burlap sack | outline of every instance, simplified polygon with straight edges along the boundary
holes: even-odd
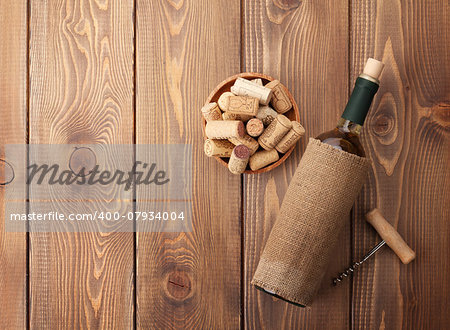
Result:
[[[304,306],[309,306],[319,288],[340,234],[345,224],[349,219],[349,213],[355,200],[361,189],[367,175],[369,160],[334,148],[315,139],[310,139],[309,143],[285,195],[278,218],[270,234],[253,279],[252,284],[291,302]]]

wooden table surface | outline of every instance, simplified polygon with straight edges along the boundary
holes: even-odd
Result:
[[[447,1],[297,0],[71,0],[1,0],[0,5],[0,143],[80,144],[85,143],[188,143],[194,145],[193,206],[193,231],[188,233],[8,233],[0,221],[0,329],[104,328],[117,329],[144,328],[220,328],[413,329],[450,329],[450,225],[449,190],[450,56],[449,5]],[[292,92],[300,108],[301,121],[310,137],[333,128],[345,105],[354,82],[368,57],[374,56],[386,63],[379,90],[361,135],[373,170],[352,212],[320,294],[310,309],[296,307],[257,291],[249,284],[289,183],[308,140],[304,138],[284,165],[266,174],[235,176],[203,154],[200,108],[210,91],[227,76],[246,71],[260,72],[279,78]],[[417,253],[417,259],[405,267],[388,247],[383,249],[350,280],[333,289],[328,279],[360,257],[381,239],[364,220],[364,213],[377,206]],[[0,187],[0,212],[4,218],[4,187]]]

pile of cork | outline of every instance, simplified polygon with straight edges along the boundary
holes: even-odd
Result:
[[[201,109],[202,114],[206,121],[205,133],[207,137],[204,146],[205,154],[210,157],[215,156],[229,158],[228,167],[232,174],[241,174],[249,167],[253,172],[261,169],[279,160],[281,154],[286,153],[306,132],[299,122],[288,119],[284,114],[292,108],[292,104],[284,87],[278,80],[273,80],[264,86],[261,79],[248,80],[243,78],[237,78],[230,92],[225,92],[221,94],[217,102],[213,102],[206,105]]]

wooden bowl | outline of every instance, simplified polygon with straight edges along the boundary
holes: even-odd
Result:
[[[212,102],[217,102],[220,96],[225,92],[230,91],[231,86],[233,86],[236,79],[240,77],[250,80],[259,78],[262,79],[264,85],[275,79],[269,76],[259,73],[245,72],[230,77],[221,82],[210,94],[207,99],[205,105]],[[248,166],[247,169],[244,173],[249,174],[255,174],[267,172],[279,166],[290,156],[296,145],[296,144],[288,150],[278,161],[258,170],[254,171],[250,170]],[[299,121],[299,109],[290,91],[283,85],[293,106],[288,112],[283,114],[292,121]],[[219,163],[228,168],[227,158],[223,158],[216,156],[214,156]],[[203,117],[202,119],[203,123],[203,133],[206,141],[207,138],[205,133],[206,121]],[[261,148],[257,150],[262,150]]]

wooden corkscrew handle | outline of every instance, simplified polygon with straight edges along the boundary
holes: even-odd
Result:
[[[398,256],[404,264],[407,264],[413,260],[416,256],[415,252],[410,248],[400,235],[388,221],[384,217],[379,209],[376,208],[366,214],[366,218],[368,222],[372,225],[381,237],[386,243]]]

